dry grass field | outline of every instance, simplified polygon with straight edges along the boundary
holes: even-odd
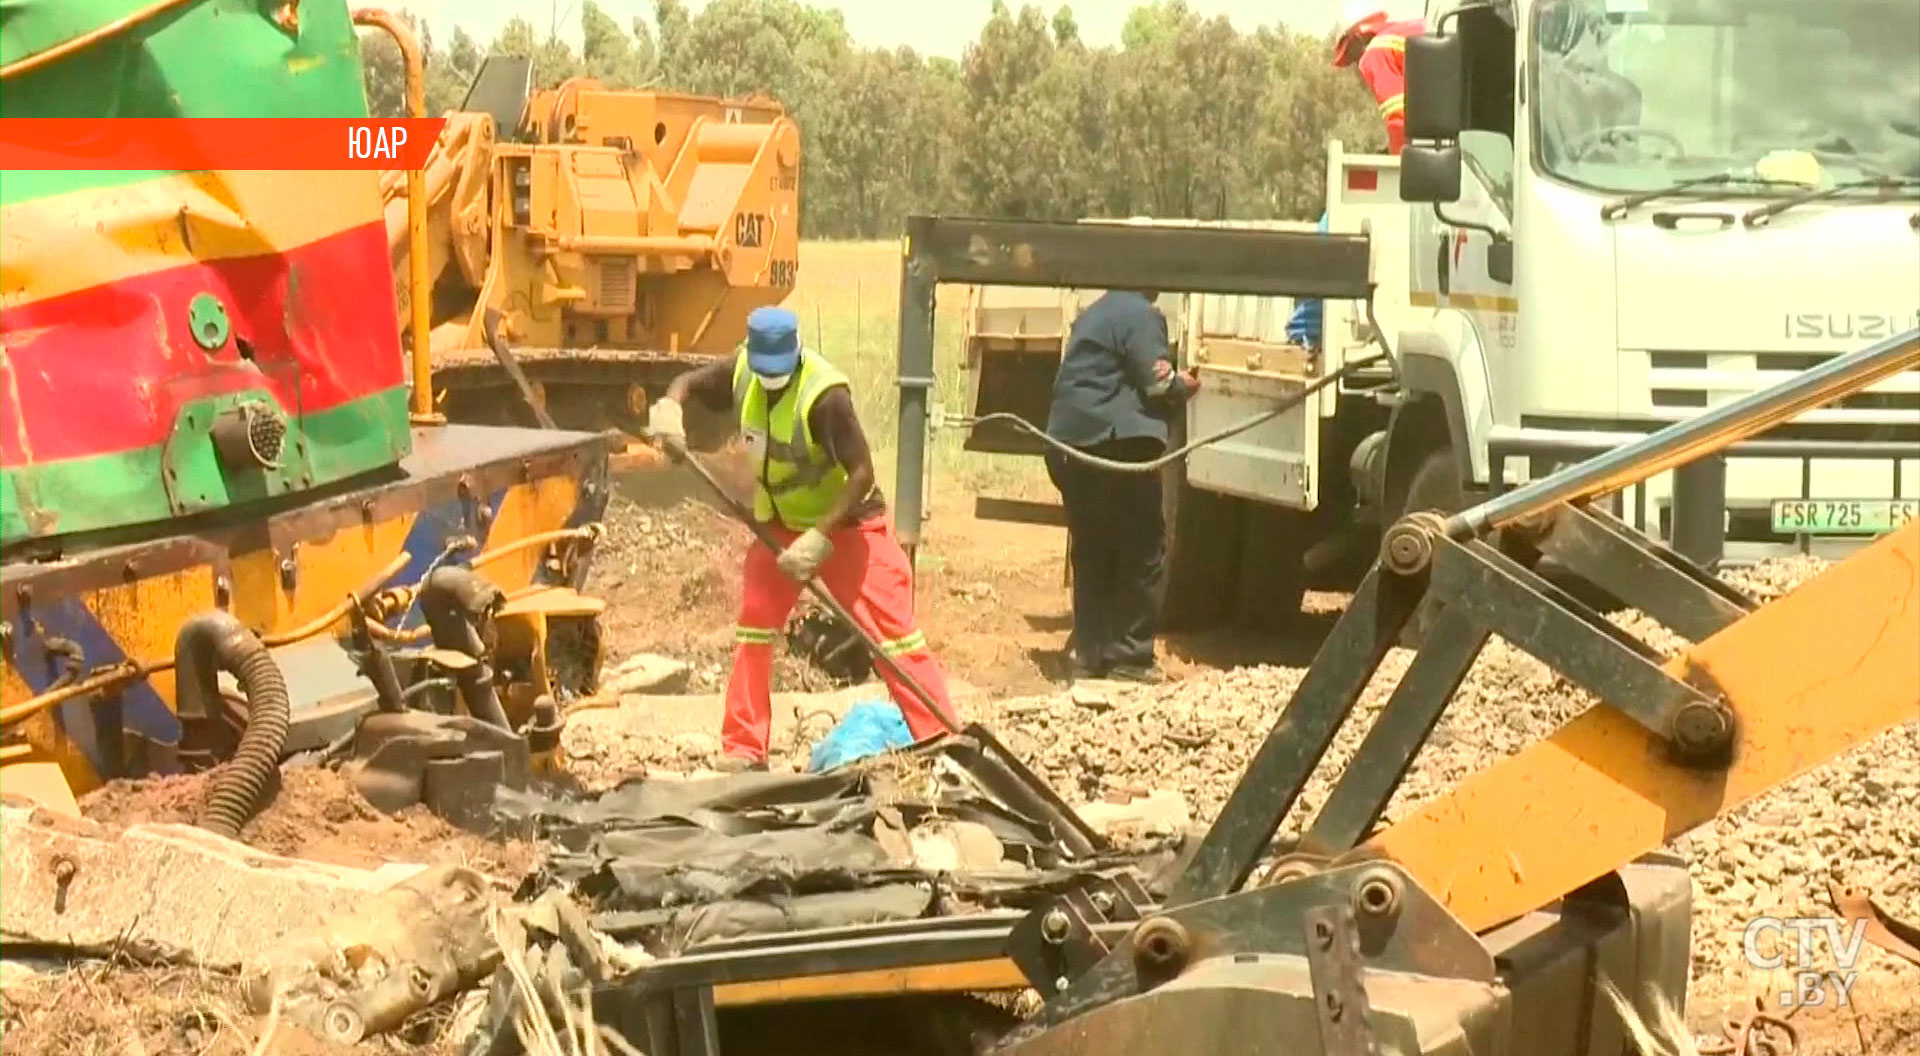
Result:
[[[802,245],[797,287],[785,303],[801,317],[803,340],[850,376],[884,489],[894,491],[898,395],[897,364],[900,243],[813,241]],[[961,431],[952,429],[937,432],[931,466],[931,486],[942,491],[988,491],[999,496],[1031,498],[1052,497],[1039,460],[963,453]],[[936,403],[951,413],[965,412],[968,394],[962,342],[965,289],[957,286],[940,289],[936,318]]]

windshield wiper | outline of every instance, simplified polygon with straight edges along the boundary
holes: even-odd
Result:
[[[1601,219],[1606,222],[1620,219],[1636,208],[1649,202],[1693,188],[1734,183],[1769,185],[1804,186],[1794,181],[1773,179],[1756,175],[1731,172],[1722,172],[1704,176],[1688,178],[1660,188],[1631,194],[1601,205]]]
[[[1827,188],[1813,189],[1754,208],[1743,215],[1742,221],[1749,229],[1764,226],[1773,217],[1798,206],[1837,197],[1849,191],[1876,188],[1891,193],[1908,188],[1920,187],[1920,180],[1912,177],[1889,177],[1872,177],[1841,182]]]

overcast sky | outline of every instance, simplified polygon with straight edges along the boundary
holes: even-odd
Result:
[[[843,11],[852,35],[860,44],[887,46],[908,45],[923,53],[958,57],[962,48],[976,37],[991,8],[991,0],[839,0],[835,3],[817,2],[812,6],[837,6]],[[483,44],[491,40],[509,19],[518,14],[543,30],[557,14],[564,35],[578,43],[578,0],[393,0],[392,5],[424,16],[438,39],[444,40],[457,24]],[[1225,15],[1243,30],[1280,20],[1307,33],[1327,30],[1337,16],[1341,0],[1188,0],[1189,7],[1206,16]],[[1127,14],[1136,5],[1134,0],[1082,0],[1070,4],[1086,40],[1094,45],[1115,44]],[[653,10],[652,0],[597,0],[622,26]],[[1417,0],[1387,0],[1386,6],[1397,13],[1417,14],[1422,6]],[[706,0],[689,0],[689,6],[697,11]],[[1039,5],[1050,12],[1060,6],[1058,2]],[[1010,5],[1018,9],[1020,0],[1009,0]]]

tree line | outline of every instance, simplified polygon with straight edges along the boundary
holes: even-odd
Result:
[[[788,0],[711,0],[695,15],[683,0],[654,0],[654,13],[623,26],[590,0],[580,9],[581,48],[577,50],[556,31],[516,17],[485,47],[457,27],[444,45],[414,19],[426,53],[428,110],[435,115],[456,108],[486,54],[531,55],[539,87],[586,75],[610,86],[728,96],[762,93],[782,102],[802,130],[803,230],[809,238],[893,238],[912,212],[1050,219],[1145,216],[1209,219],[1314,219],[1323,209],[1326,141],[1337,137],[1354,149],[1383,150],[1385,139],[1370,98],[1351,72],[1330,67],[1328,36],[1274,26],[1241,33],[1225,17],[1203,18],[1180,0],[1161,0],[1132,10],[1118,47],[1085,44],[1070,8],[1011,7],[995,0],[989,20],[959,60],[862,45],[852,38],[839,11]],[[362,36],[370,106],[376,116],[399,116],[404,109],[403,70],[397,50],[381,33]]]

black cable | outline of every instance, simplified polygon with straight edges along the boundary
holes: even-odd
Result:
[[[1063,454],[1085,464],[1112,471],[1141,473],[1154,472],[1186,457],[1195,451],[1252,429],[1292,409],[1327,387],[1365,368],[1389,359],[1388,354],[1382,353],[1346,365],[1283,399],[1271,408],[1233,425],[1197,439],[1147,462],[1123,462],[1089,454],[1047,434],[1044,429],[1012,413],[998,412],[981,416],[952,419],[950,424],[968,427],[998,421],[1012,425],[1040,439]]]

